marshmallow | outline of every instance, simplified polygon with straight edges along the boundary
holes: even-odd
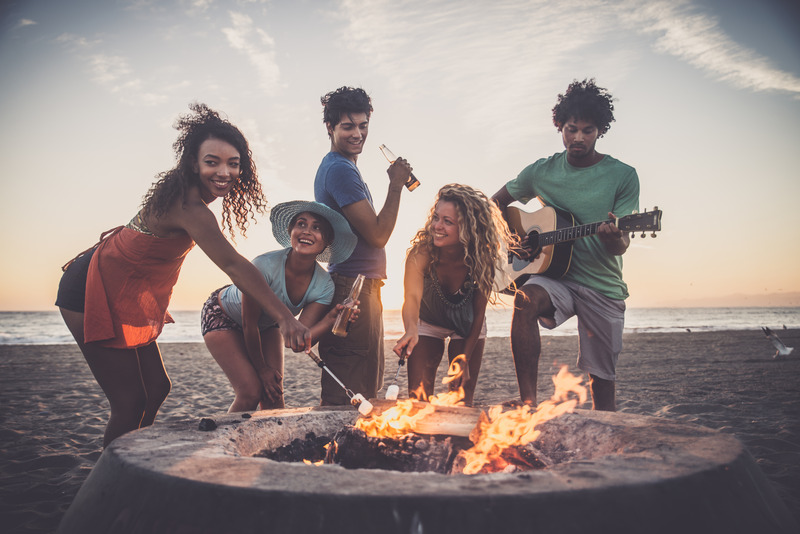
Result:
[[[364,416],[368,415],[373,409],[373,405],[359,393],[352,397],[351,402],[354,406],[357,406],[360,414]]]
[[[397,400],[399,392],[399,386],[395,384],[391,384],[387,389],[385,395],[385,400]]]

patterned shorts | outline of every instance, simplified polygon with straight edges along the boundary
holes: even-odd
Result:
[[[203,306],[201,316],[201,331],[203,336],[209,332],[219,330],[241,330],[241,327],[231,318],[227,315],[220,305],[218,296],[220,292],[230,286],[225,286],[213,292],[206,301]]]

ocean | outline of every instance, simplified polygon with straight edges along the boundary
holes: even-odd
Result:
[[[800,329],[800,307],[730,307],[726,308],[629,308],[626,313],[625,333],[671,332],[694,331],[757,330],[765,326],[777,331],[785,328]],[[74,341],[57,311],[42,312],[0,312],[0,344],[70,344]],[[202,342],[200,331],[200,311],[171,311],[176,323],[166,325],[159,339],[159,343]],[[510,330],[512,311],[510,306],[487,309],[487,327],[489,337],[508,337]],[[400,310],[386,310],[384,314],[385,336],[387,340],[399,339],[403,332]],[[577,320],[573,318],[554,331],[542,330],[542,335],[568,336],[577,334]]]

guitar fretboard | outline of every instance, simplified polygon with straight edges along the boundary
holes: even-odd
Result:
[[[608,220],[577,226],[549,231],[538,235],[538,241],[540,246],[544,246],[574,240],[597,233],[599,226],[607,222],[613,222],[612,220]]]

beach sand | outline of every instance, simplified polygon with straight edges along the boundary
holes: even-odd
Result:
[[[774,349],[757,327],[750,331],[628,334],[618,367],[617,395],[619,411],[659,417],[698,424],[735,435],[745,445],[800,523],[800,330],[777,330],[787,345],[797,347],[795,353],[783,359],[773,359]],[[102,437],[109,405],[75,345],[0,345],[0,522],[3,532],[52,533],[102,451]],[[225,412],[232,399],[232,388],[202,343],[162,344],[162,353],[174,386],[155,423],[191,421]],[[476,404],[489,405],[519,397],[508,338],[490,338],[487,344],[475,398]],[[305,355],[286,354],[285,388],[288,407],[317,405],[320,370]],[[540,363],[539,400],[544,400],[553,393],[551,378],[564,363],[576,374],[577,337],[543,337],[543,353]],[[387,357],[386,377],[389,382],[398,368],[395,356]],[[401,373],[401,389],[405,389],[405,369]]]

